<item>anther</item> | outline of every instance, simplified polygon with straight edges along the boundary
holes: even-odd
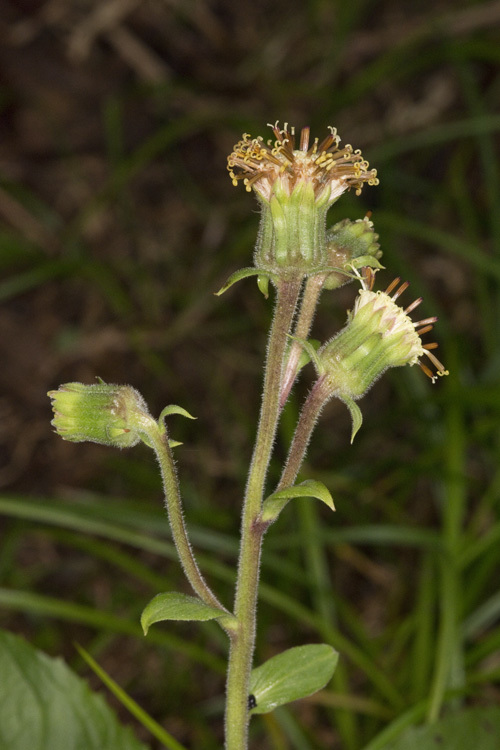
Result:
[[[400,288],[396,291],[392,297],[393,302],[394,301],[408,288],[409,284],[409,282],[403,282],[403,283]]]
[[[395,287],[399,284],[400,280],[400,277],[396,277],[386,289],[385,294],[389,295]]]

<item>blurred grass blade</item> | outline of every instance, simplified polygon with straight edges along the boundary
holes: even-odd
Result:
[[[29,592],[0,588],[0,604],[8,609],[50,617],[83,624],[98,630],[102,629],[143,639],[143,634],[140,625],[112,614],[74,603]],[[151,641],[159,645],[181,653],[219,673],[225,673],[225,661],[215,656],[201,647],[170,633],[157,630],[151,632],[150,637]]]
[[[156,738],[165,745],[168,750],[188,750],[176,740],[148,714],[109,676],[83,647],[76,643],[75,646],[81,656],[88,665],[126,709]]]

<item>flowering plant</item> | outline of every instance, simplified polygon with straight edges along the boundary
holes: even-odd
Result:
[[[234,604],[223,604],[202,575],[190,542],[173,455],[178,444],[170,439],[165,420],[172,414],[192,417],[183,407],[168,405],[156,421],[150,414],[143,398],[131,386],[67,384],[49,394],[53,401],[55,430],[66,440],[87,440],[125,448],[141,441],[156,452],[164,485],[167,512],[178,555],[195,596],[177,592],[160,593],[145,607],[141,620],[145,634],[154,623],[167,620],[216,620],[229,639],[225,726],[225,750],[243,750],[248,747],[248,729],[251,716],[314,693],[329,681],[337,665],[338,654],[328,643],[294,647],[253,669],[260,556],[265,532],[294,497],[315,497],[335,510],[329,490],[315,479],[295,484],[305,452],[323,405],[335,396],[349,407],[353,423],[352,438],[362,424],[358,401],[388,368],[418,364],[433,380],[447,372],[432,352],[436,344],[423,344],[421,336],[428,332],[437,318],[429,317],[416,323],[409,317],[421,299],[403,309],[396,302],[408,285],[397,279],[383,292],[372,291],[381,253],[370,216],[358,221],[343,220],[327,230],[327,211],[348,189],[360,194],[365,184],[376,186],[379,179],[359,151],[341,143],[333,127],[323,141],[310,141],[309,128],[302,129],[297,144],[294,128],[272,126],[273,140],[243,136],[228,158],[228,171],[235,186],[241,181],[248,191],[254,191],[262,212],[252,266],[233,273],[218,295],[240,279],[256,274],[260,290],[267,296],[270,282],[276,289],[275,312],[269,335],[262,401],[255,444],[249,470],[242,514],[240,551]],[[305,358],[313,362],[318,376],[304,404],[277,488],[267,488],[267,476],[280,415]],[[343,330],[318,348],[308,338],[322,289],[331,291],[355,279],[362,284]],[[426,357],[437,373],[435,375],[422,360]]]

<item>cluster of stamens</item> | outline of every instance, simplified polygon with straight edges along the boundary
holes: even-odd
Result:
[[[361,151],[348,144],[341,148],[340,140],[335,128],[330,128],[330,134],[320,143],[317,137],[310,146],[310,130],[308,126],[301,130],[299,148],[296,149],[295,128],[285,123],[283,130],[276,124],[271,126],[275,139],[265,142],[261,136],[254,138],[245,133],[228,158],[228,171],[234,185],[241,179],[248,192],[253,188],[265,199],[269,200],[272,188],[276,180],[281,177],[290,195],[299,180],[308,180],[312,183],[316,197],[324,194],[325,189],[329,188],[334,199],[347,189],[355,188],[356,194],[360,195],[363,184],[378,185],[377,170],[369,168],[369,164],[362,156]]]
[[[449,375],[448,371],[432,351],[437,348],[438,344],[434,342],[423,344],[420,337],[432,330],[437,317],[433,316],[415,322],[408,316],[422,303],[422,298],[418,298],[404,309],[395,302],[409,286],[408,282],[400,283],[400,277],[395,278],[384,291],[372,292],[375,276],[373,269],[365,268],[365,274],[361,279],[363,289],[361,289],[355,303],[354,314],[367,304],[372,304],[374,311],[383,309],[383,336],[389,336],[396,333],[405,333],[407,341],[413,345],[408,360],[408,365],[418,364],[423,371],[434,383],[438,376]],[[436,368],[436,374],[426,365],[420,359],[424,354]]]

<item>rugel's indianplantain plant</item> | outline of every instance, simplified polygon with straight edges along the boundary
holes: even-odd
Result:
[[[293,497],[315,497],[335,509],[328,489],[313,479],[294,485],[320,410],[333,396],[342,400],[352,413],[352,438],[361,425],[361,412],[356,403],[387,368],[418,364],[434,381],[436,377],[422,360],[426,356],[440,376],[447,372],[431,351],[437,344],[422,344],[421,336],[433,328],[434,316],[414,323],[409,316],[421,299],[402,309],[396,301],[409,285],[397,279],[383,292],[372,291],[376,270],[381,268],[378,239],[369,216],[357,221],[345,220],[326,230],[327,209],[346,191],[353,189],[359,196],[364,184],[378,185],[376,172],[351,145],[342,146],[334,128],[322,142],[310,140],[309,129],[304,127],[296,144],[294,128],[271,126],[275,138],[269,141],[244,135],[228,158],[228,171],[235,186],[241,180],[248,191],[254,191],[261,208],[261,220],[254,255],[254,266],[233,273],[218,295],[242,278],[256,274],[259,288],[267,298],[269,282],[276,288],[275,312],[270,331],[260,417],[247,481],[242,515],[240,552],[235,600],[232,610],[226,608],[207,584],[198,567],[183,518],[181,495],[171,450],[178,444],[169,439],[165,419],[173,413],[191,417],[183,407],[167,406],[156,421],[149,413],[143,398],[131,386],[65,384],[51,394],[55,416],[52,424],[64,439],[75,441],[87,440],[120,447],[132,446],[141,440],[157,454],[164,486],[166,507],[180,560],[196,597],[174,592],[158,594],[146,607],[141,618],[145,634],[153,623],[165,620],[216,620],[228,635],[230,645],[227,678],[225,741],[226,750],[243,750],[248,747],[248,727],[251,714],[270,712],[277,706],[308,695],[324,687],[336,668],[337,654],[328,644],[295,647],[277,656],[252,671],[256,626],[256,612],[260,556],[264,533]],[[270,495],[266,494],[266,478],[280,414],[305,357],[313,361],[318,376],[302,409],[279,485]],[[308,338],[321,290],[333,290],[356,278],[362,285],[344,329],[318,349]]]

